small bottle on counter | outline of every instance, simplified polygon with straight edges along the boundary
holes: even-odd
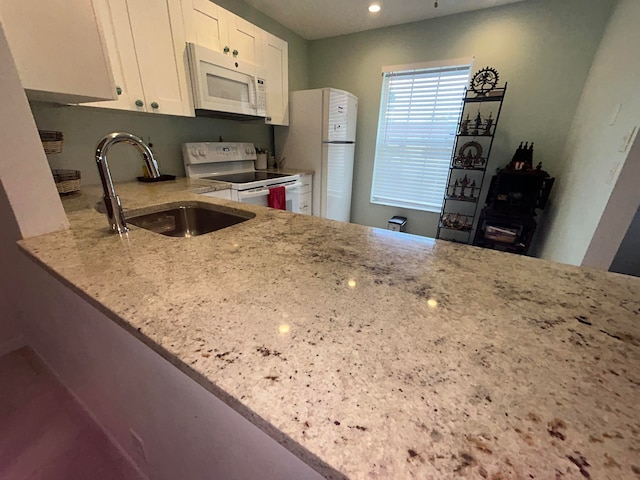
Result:
[[[256,154],[257,158],[255,162],[255,169],[260,170],[262,170],[267,169],[268,165],[267,164],[267,155],[268,151],[265,149],[260,148],[256,148]]]

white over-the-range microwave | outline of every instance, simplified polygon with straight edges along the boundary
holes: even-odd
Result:
[[[190,75],[194,97],[196,114],[235,117],[266,117],[266,83],[264,71],[259,67],[193,43],[187,43],[188,56]]]

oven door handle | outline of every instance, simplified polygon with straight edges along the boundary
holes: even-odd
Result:
[[[299,189],[302,185],[302,182],[296,182],[294,183],[289,185],[285,185],[286,192],[287,191],[295,189]]]
[[[268,189],[259,189],[261,190],[257,190],[246,192],[239,192],[238,195],[240,199],[254,198],[257,197],[261,196],[268,195],[269,191]]]
[[[253,198],[269,194],[269,188],[265,188],[258,190],[252,190],[244,192],[239,192],[239,199],[249,198]],[[288,191],[295,189],[299,189],[302,185],[302,182],[296,182],[285,186],[285,190]]]

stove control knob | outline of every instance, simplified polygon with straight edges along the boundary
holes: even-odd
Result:
[[[201,148],[198,152],[199,156],[204,157],[205,155],[205,151],[202,149]]]

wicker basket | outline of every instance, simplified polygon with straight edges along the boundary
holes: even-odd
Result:
[[[79,191],[80,187],[81,172],[77,170],[66,170],[59,169],[55,170],[52,170],[53,177],[59,194],[67,194]]]
[[[61,153],[63,146],[64,139],[63,137],[63,133],[58,131],[53,131],[39,130],[40,139],[43,145],[44,150],[46,154],[54,154]]]

